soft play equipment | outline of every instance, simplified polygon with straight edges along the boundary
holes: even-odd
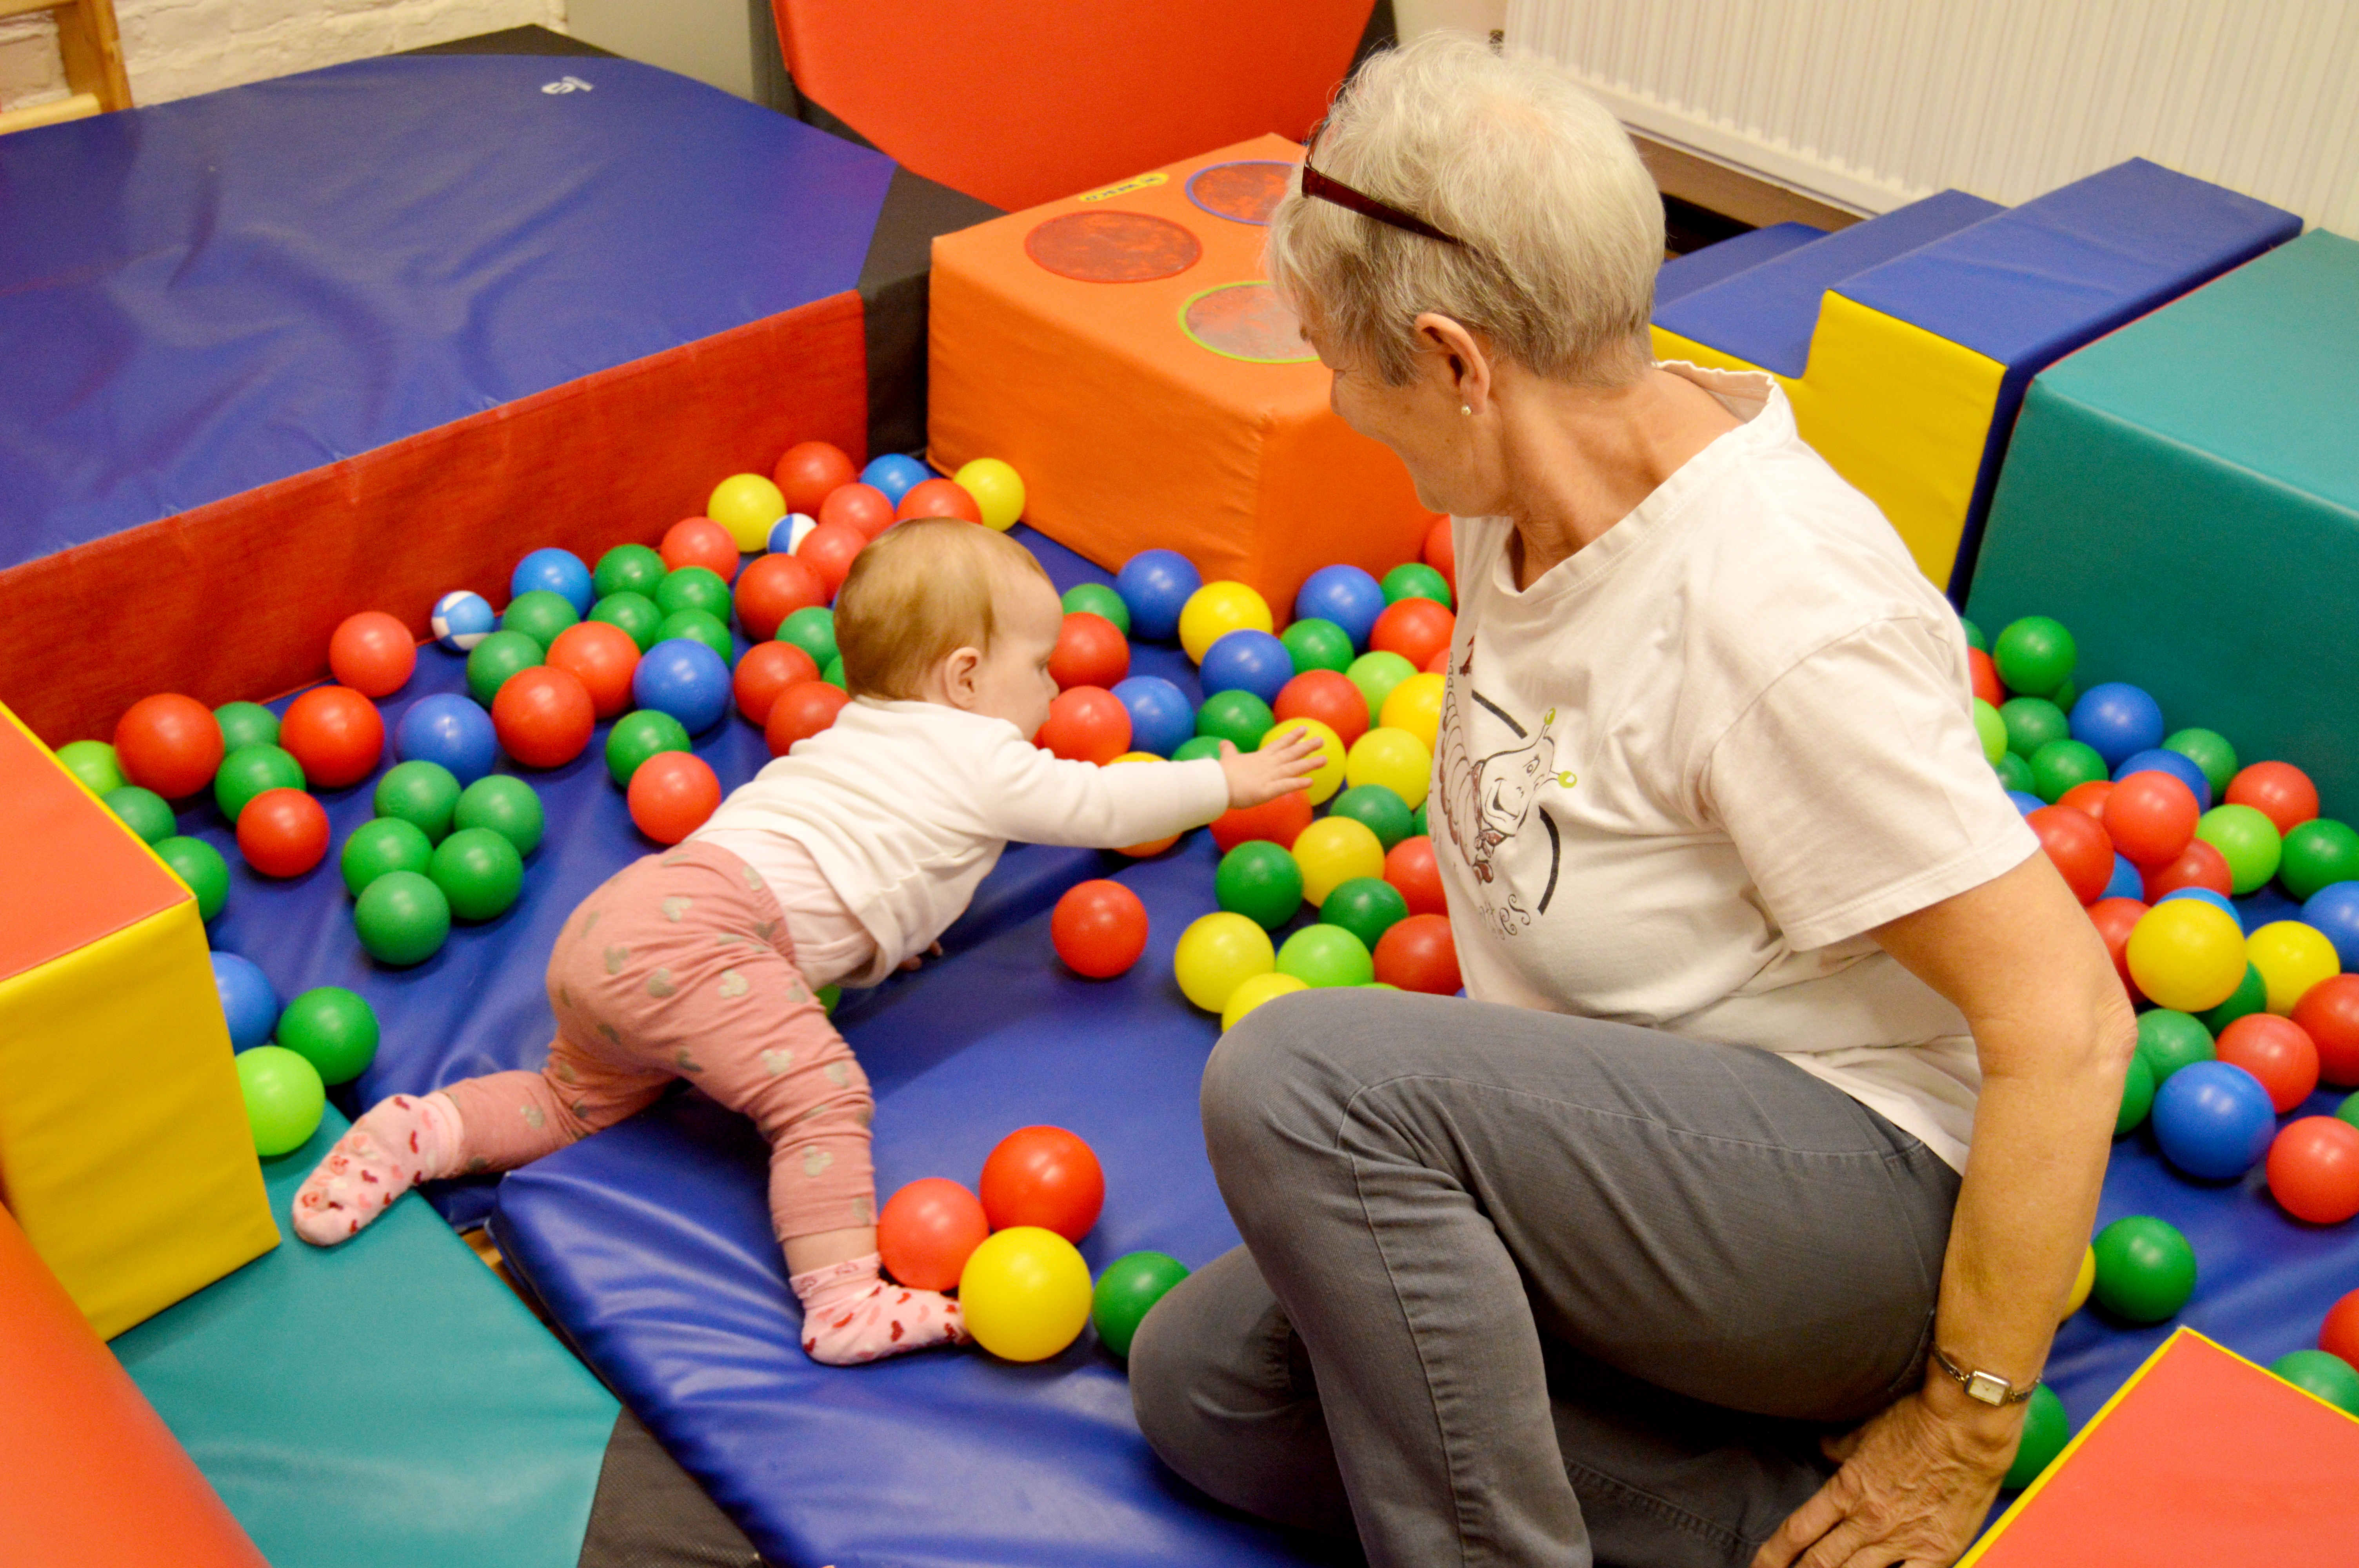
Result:
[[[1791,248],[1749,234],[1732,242],[1777,253],[1719,277],[1694,257],[1667,267],[1653,329],[1658,357],[1775,373],[1788,389],[1802,437],[1883,509],[1929,578],[1962,600],[1973,572],[1984,521],[2026,386],[2038,371],[2078,348],[2298,234],[2299,219],[2248,198],[2135,158],[2010,210],[1951,190]]]
[[[1182,540],[1205,580],[1242,580],[1283,607],[1312,569],[1343,561],[1378,571],[1414,558],[1431,520],[1391,453],[1345,427],[1329,406],[1329,376],[1259,270],[1265,220],[1301,157],[1300,146],[1273,135],[1169,165],[1098,190],[1030,209],[936,241],[932,293],[929,455],[946,471],[983,455],[1007,460],[1026,477],[1028,523],[1101,566],[1115,567],[1137,551]]]
[[[2106,678],[2129,671],[2174,715],[2200,714],[2248,756],[2298,759],[2339,816],[2359,806],[2359,648],[2351,633],[2349,607],[2359,600],[2359,472],[2347,411],[2359,389],[2359,242],[2316,231],[2056,364],[2033,382],[1999,485],[1969,608],[1987,626],[2032,611],[2063,619],[2079,639],[2082,666]]]
[[[5,708],[0,706],[0,801],[5,801],[9,852],[0,861],[0,1198],[98,1335],[112,1336],[275,1247],[279,1236],[264,1198],[197,902],[159,860]]]

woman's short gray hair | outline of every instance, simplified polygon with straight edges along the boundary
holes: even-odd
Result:
[[[1453,246],[1299,194],[1299,176],[1271,217],[1265,260],[1270,278],[1322,335],[1395,386],[1409,380],[1420,345],[1413,318],[1435,310],[1484,335],[1500,352],[1540,376],[1600,384],[1626,383],[1651,362],[1646,335],[1664,242],[1662,202],[1630,139],[1610,113],[1549,60],[1526,51],[1497,52],[1473,36],[1438,30],[1370,59],[1345,85],[1315,143],[1320,171],[1462,239]]]

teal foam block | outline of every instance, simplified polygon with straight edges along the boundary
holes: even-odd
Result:
[[[322,1251],[289,1236],[276,1250],[114,1339],[111,1347],[275,1568],[465,1564],[469,1568],[576,1568],[617,1403],[419,1198],[411,1194],[350,1243]],[[272,1208],[284,1217],[297,1187],[347,1125],[332,1107],[312,1140],[293,1154],[263,1164]]]
[[[2025,613],[2049,613],[2072,629],[2080,647],[2080,686],[2118,679],[2146,687],[2161,703],[2171,730],[2197,724],[2224,732],[2246,761],[2278,758],[2308,770],[2320,787],[2326,816],[2359,819],[2359,243],[2318,230],[2277,249],[2061,361],[2034,380],[2001,474],[1967,612],[1990,633]]]

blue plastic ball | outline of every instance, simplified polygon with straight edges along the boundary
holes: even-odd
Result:
[[[2023,791],[2010,790],[2006,792],[2008,798],[2020,814],[2027,817],[2030,813],[2049,804],[2035,795]]]
[[[2112,876],[2101,898],[2126,898],[2142,901],[2144,896],[2143,877],[2136,866],[2125,857],[2116,853]]]
[[[1292,659],[1282,640],[1268,633],[1241,628],[1221,635],[1206,652],[1200,674],[1202,688],[1208,695],[1229,690],[1247,690],[1266,703],[1273,703],[1295,673]]]
[[[1373,627],[1387,605],[1382,586],[1373,575],[1353,565],[1332,565],[1313,572],[1304,582],[1295,600],[1294,619],[1323,618],[1344,629],[1356,651],[1364,651]]]
[[[1185,694],[1175,683],[1158,676],[1144,676],[1126,678],[1111,688],[1114,696],[1122,702],[1132,719],[1132,749],[1167,757],[1194,734],[1194,709]]]
[[[2208,778],[2193,761],[2178,752],[2158,748],[2138,751],[2115,765],[2112,778],[2117,782],[2137,772],[2155,771],[2169,773],[2187,784],[2195,796],[2200,810],[2209,810],[2212,805],[2212,791]]]
[[[2072,706],[2070,717],[2071,737],[2093,748],[2111,768],[2137,753],[2160,747],[2166,733],[2164,715],[2157,700],[2142,689],[2125,683],[2111,682],[2091,687]]]
[[[520,560],[512,576],[510,589],[511,600],[530,590],[553,591],[571,603],[577,615],[586,614],[593,600],[593,576],[586,564],[573,553],[555,546],[532,550]]]
[[[2326,935],[2334,946],[2345,972],[2359,972],[2359,881],[2340,881],[2323,887],[2303,904],[2299,919]]]
[[[858,481],[880,491],[897,508],[908,491],[932,476],[927,465],[916,458],[901,454],[886,454],[872,460],[860,473]]]
[[[217,950],[210,954],[214,979],[234,1051],[244,1051],[266,1043],[271,1037],[280,1011],[279,1000],[271,983],[259,966],[238,955]]]
[[[2208,888],[2190,887],[2179,889],[2166,894],[2158,903],[2169,902],[2174,899],[2192,899],[2206,903],[2223,911],[2238,921],[2241,929],[2244,922],[2243,913],[2228,897]]]
[[[806,536],[818,526],[816,519],[805,514],[789,513],[772,524],[765,545],[768,554],[793,554]]]
[[[2172,1074],[2157,1092],[2152,1112],[2153,1126],[2163,1153],[2178,1169],[2201,1179],[2222,1181],[2241,1177],[2266,1155],[2277,1130],[2276,1116],[2267,1091],[2251,1072],[2227,1062],[2194,1062]]]
[[[419,699],[408,708],[395,728],[395,750],[400,761],[429,761],[449,770],[463,786],[491,773],[499,754],[496,732],[489,713],[463,695],[440,692]]]
[[[1165,643],[1176,637],[1180,613],[1188,600],[1203,585],[1201,576],[1187,557],[1170,549],[1150,549],[1133,556],[1118,571],[1114,587],[1130,611],[1132,639]]]
[[[485,599],[469,590],[454,590],[440,597],[432,608],[429,625],[440,644],[448,651],[463,654],[471,650],[496,627],[497,617]]]
[[[732,675],[726,664],[705,643],[684,636],[657,643],[637,664],[631,687],[636,706],[669,713],[691,734],[701,733],[715,725],[728,710],[732,700]]]

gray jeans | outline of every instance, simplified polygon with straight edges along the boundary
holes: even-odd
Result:
[[[1817,1438],[1881,1409],[1920,1379],[1958,1179],[1921,1141],[1775,1055],[1644,1030],[1465,1000],[1337,989],[1277,998],[1225,1036],[1207,1065],[1201,1102],[1209,1154],[1245,1243],[1174,1288],[1143,1323],[1129,1360],[1141,1429],[1169,1467],[1216,1498],[1268,1519],[1357,1537],[1373,1564],[1739,1565],[1830,1473]]]

